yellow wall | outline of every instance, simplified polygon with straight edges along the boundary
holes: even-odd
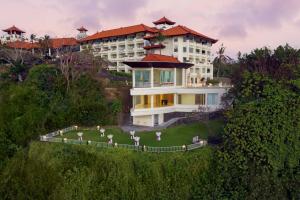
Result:
[[[195,105],[195,94],[181,94],[181,104],[186,105]]]

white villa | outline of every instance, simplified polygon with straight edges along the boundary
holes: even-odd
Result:
[[[133,87],[130,92],[133,100],[133,107],[131,110],[131,115],[133,119],[133,125],[148,126],[152,127],[161,124],[175,116],[174,113],[200,112],[208,112],[215,111],[221,108],[221,98],[223,94],[227,92],[230,86],[226,86],[221,83],[217,86],[210,85],[206,85],[203,83],[199,83],[196,85],[188,82],[188,70],[192,68],[193,64],[189,63],[183,63],[174,57],[156,54],[149,54],[140,61],[133,61],[123,62],[132,68],[133,78]]]

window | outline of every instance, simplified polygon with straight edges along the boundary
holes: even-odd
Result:
[[[189,49],[189,53],[193,53],[194,51],[194,49],[190,47]]]
[[[176,36],[174,39],[174,42],[178,42],[178,38]]]
[[[135,75],[136,87],[149,87],[150,85],[150,71],[145,71],[137,70],[136,72],[135,70]]]
[[[183,52],[187,52],[187,48],[185,47],[183,47]]]
[[[210,51],[207,51],[207,55],[210,55]]]
[[[174,71],[160,71],[160,82],[163,83],[173,83],[174,81]]]
[[[200,49],[196,49],[196,53],[200,53]]]
[[[205,73],[205,68],[202,68],[202,73]]]
[[[176,45],[174,48],[174,52],[178,52],[178,47]]]
[[[209,69],[211,68],[207,68],[207,73],[210,73],[211,70]]]
[[[205,50],[202,50],[202,54],[204,55],[205,54]]]
[[[183,57],[183,62],[187,62],[187,58],[185,57]]]
[[[181,104],[182,104],[182,95],[180,94],[178,94],[178,102],[176,103]]]
[[[205,105],[205,94],[196,94],[195,99],[195,104],[198,105]]]
[[[216,93],[208,93],[207,96],[207,104],[210,105],[217,105],[217,100],[218,102],[217,97],[218,99],[218,94]]]
[[[186,42],[187,41],[187,37],[185,35],[183,38],[183,42]]]

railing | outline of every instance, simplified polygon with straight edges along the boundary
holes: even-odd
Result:
[[[151,87],[151,83],[149,82],[135,82],[135,88],[147,88]]]
[[[116,144],[118,143],[111,144],[103,142],[99,142],[87,140],[81,140],[83,141],[73,139],[61,138],[54,137],[66,132],[74,130],[77,130],[77,126],[72,126],[61,130],[49,133],[40,137],[40,141],[44,142],[63,143],[68,144],[83,145],[92,146],[100,148],[113,148],[115,149],[120,148],[137,151],[151,152],[155,153],[174,152],[181,152],[188,151],[200,148],[207,145],[207,141],[203,140],[197,143],[193,144],[178,146],[162,147],[158,147],[144,146],[146,145],[141,146],[126,144]]]

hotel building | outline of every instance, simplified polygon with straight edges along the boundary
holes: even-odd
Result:
[[[176,23],[164,17],[154,22],[155,27],[152,27],[142,24],[103,31],[96,33],[81,40],[81,50],[88,48],[91,48],[95,56],[100,56],[114,63],[113,66],[109,66],[109,70],[113,70],[129,72],[131,69],[128,65],[124,65],[123,61],[140,61],[143,57],[149,53],[161,54],[176,57],[179,61],[195,64],[191,68],[187,70],[188,81],[191,83],[197,84],[206,79],[213,79],[213,68],[211,56],[211,46],[218,41],[191,29],[181,25],[174,26]],[[164,40],[158,40],[162,38]]]

